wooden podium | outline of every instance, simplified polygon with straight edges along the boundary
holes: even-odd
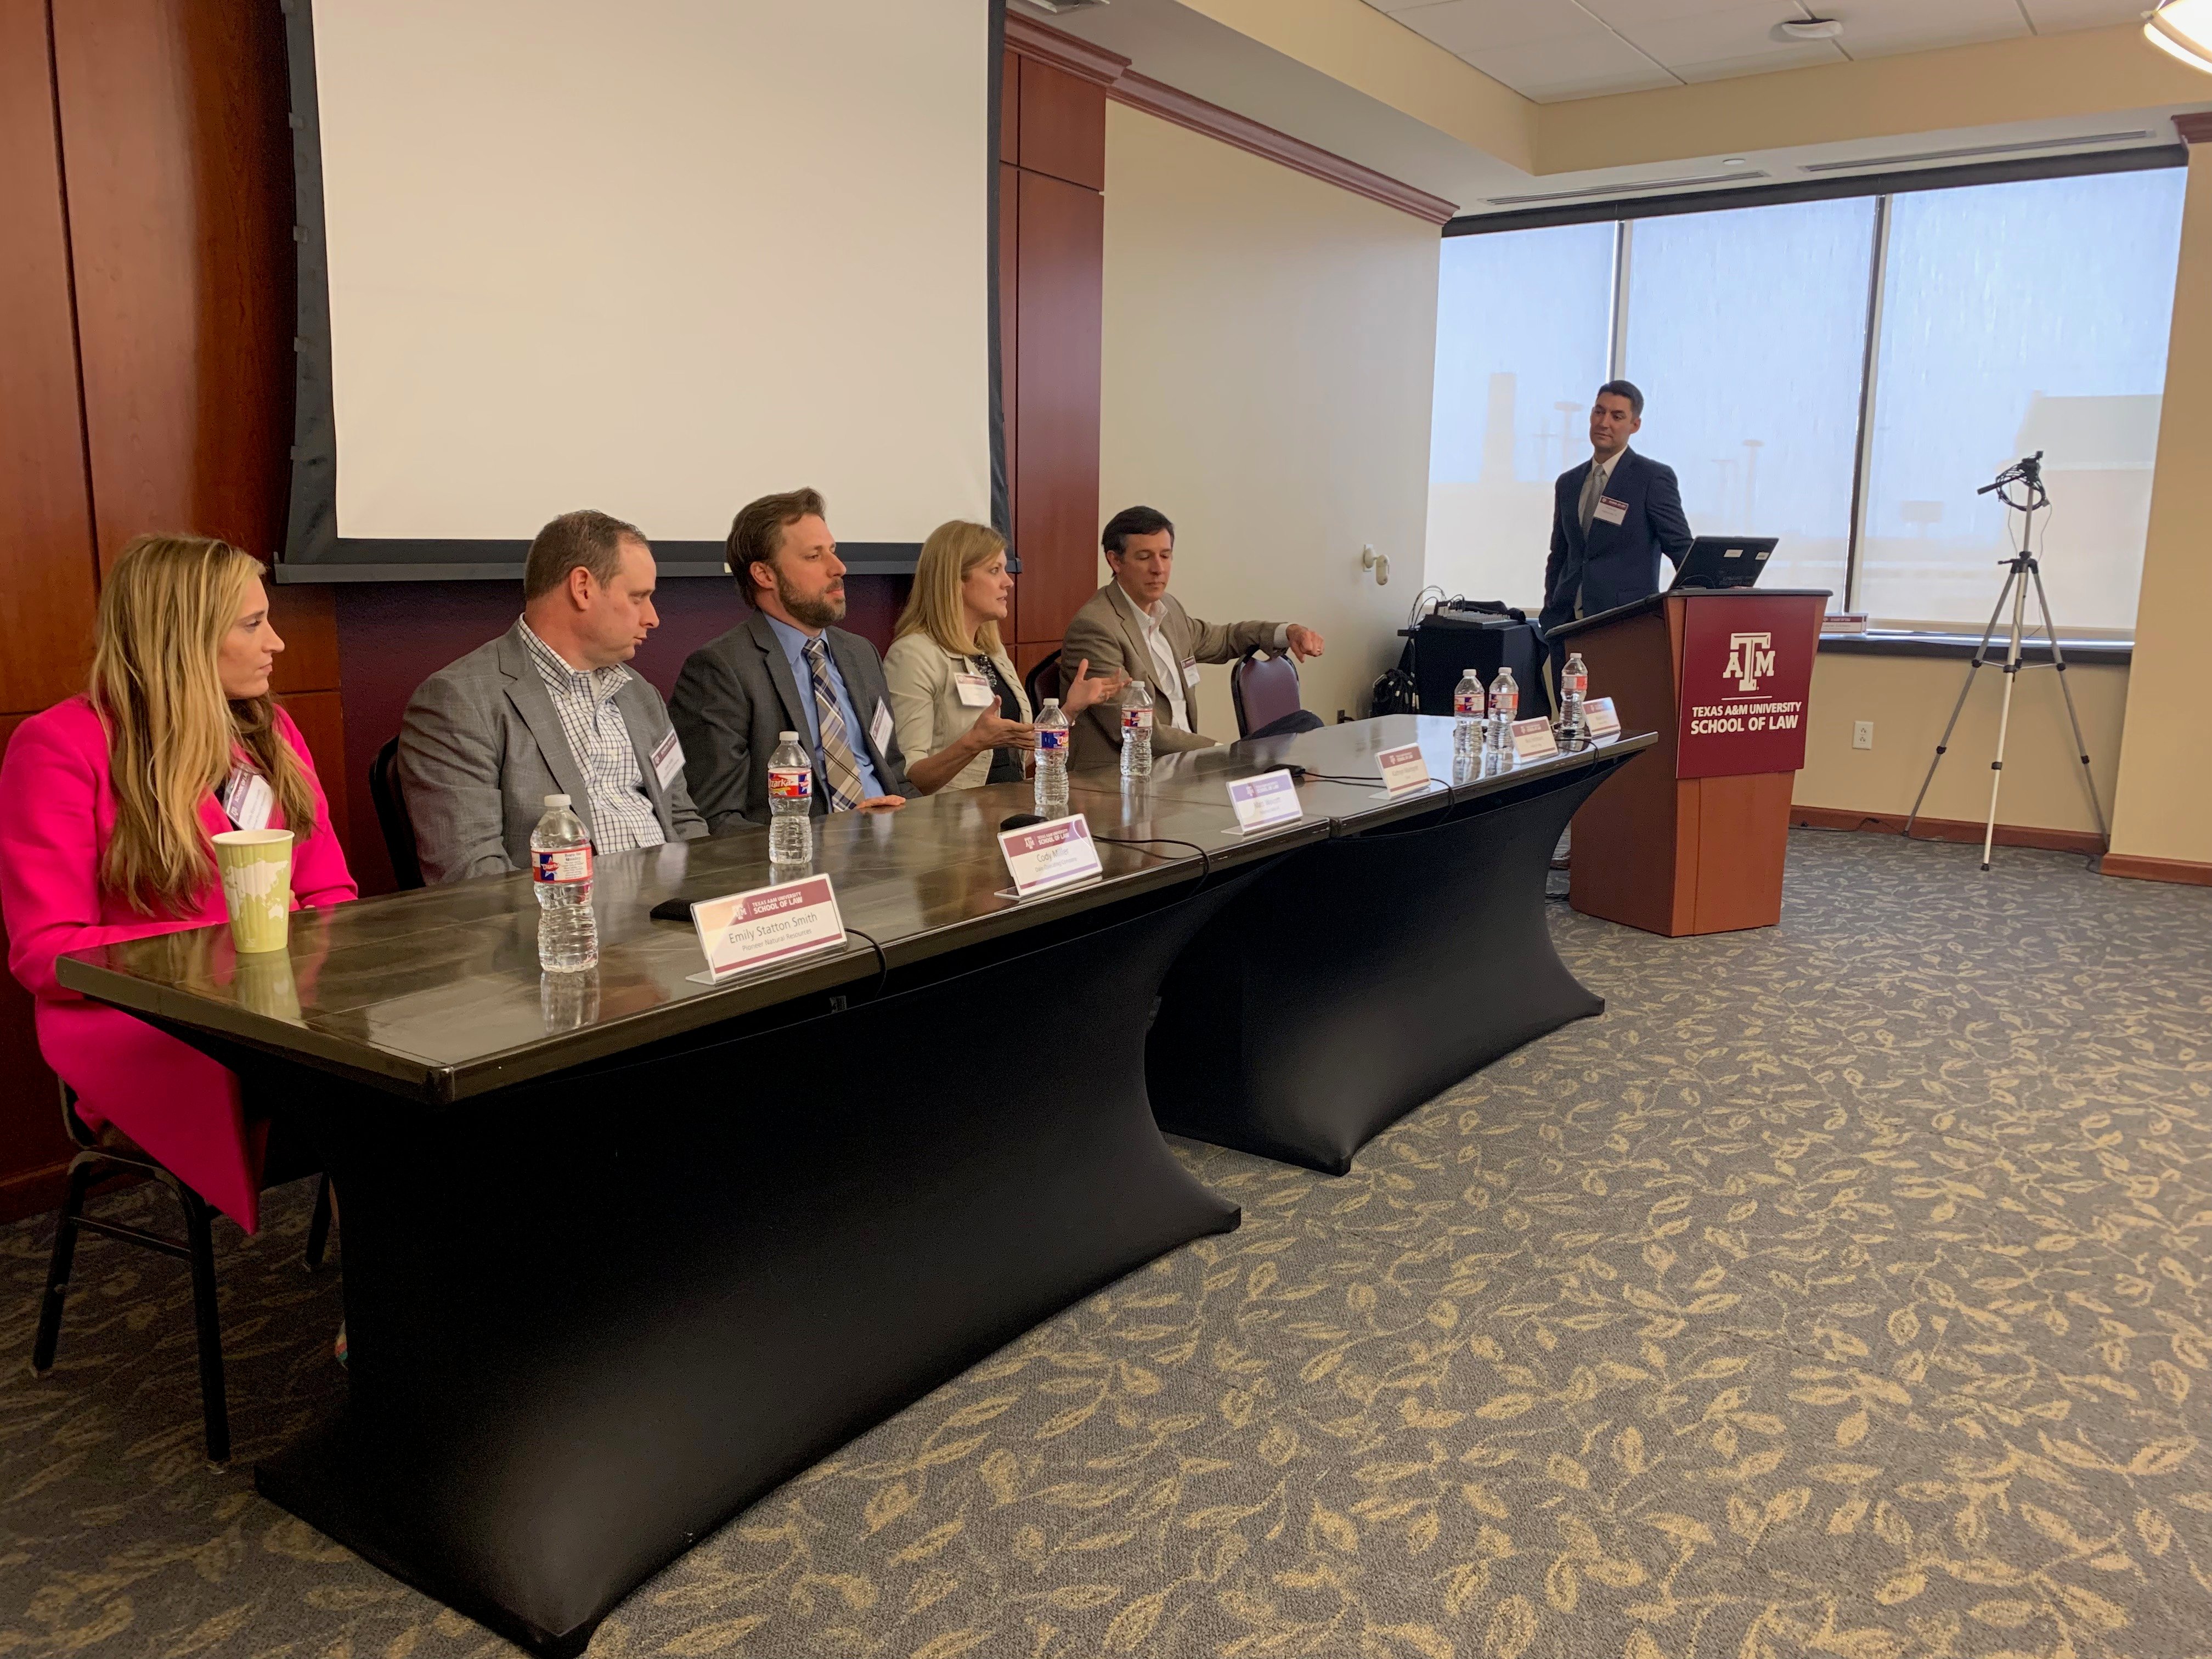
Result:
[[[1579,911],[1670,937],[1767,927],[1778,921],[1794,776],[1803,763],[1806,708],[1827,591],[1735,589],[1663,593],[1553,629],[1549,638],[1584,657],[1591,696],[1612,696],[1624,731],[1656,730],[1662,740],[1603,785],[1573,818],[1570,902]]]

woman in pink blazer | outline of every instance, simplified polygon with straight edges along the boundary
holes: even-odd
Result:
[[[21,723],[0,763],[0,914],[4,914],[12,972],[34,996],[37,1037],[46,1061],[76,1091],[88,1124],[112,1125],[250,1232],[256,1229],[265,1121],[248,1121],[234,1073],[131,1015],[87,1001],[57,982],[56,957],[112,942],[224,923],[228,915],[210,836],[234,827],[294,828],[294,905],[332,906],[356,896],[303,738],[269,693],[274,659],[284,646],[271,627],[258,561],[210,538],[149,535],[126,545],[101,587],[88,690]]]

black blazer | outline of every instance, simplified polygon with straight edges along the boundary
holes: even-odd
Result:
[[[767,763],[783,730],[808,731],[800,688],[775,633],[763,616],[758,614],[697,649],[686,661],[670,699],[669,712],[684,750],[686,782],[712,833],[720,834],[746,822],[764,825],[769,822]],[[878,709],[890,710],[889,692],[875,647],[861,636],[834,627],[824,630],[830,657],[836,663],[862,730],[854,736],[866,751],[884,792],[911,798],[919,793],[908,776],[895,736],[879,748],[870,732]],[[813,812],[818,816],[828,811],[817,768]]]
[[[1615,525],[1593,516],[1586,544],[1579,520],[1580,496],[1592,464],[1589,460],[1559,476],[1555,483],[1555,508],[1540,625],[1547,630],[1574,620],[1578,590],[1583,615],[1592,615],[1650,596],[1660,590],[1660,556],[1679,567],[1693,538],[1682,509],[1676,476],[1672,468],[1626,449],[1607,482],[1605,495],[1627,506],[1622,523]]]

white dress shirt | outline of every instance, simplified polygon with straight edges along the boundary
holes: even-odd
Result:
[[[1114,595],[1137,624],[1152,659],[1155,702],[1166,703],[1173,725],[1187,732],[1193,729],[1187,715],[1182,665],[1176,660],[1163,631],[1159,614],[1163,608],[1157,601],[1151,607],[1140,606],[1118,581],[1113,584]],[[1286,650],[1289,623],[1278,624],[1273,643],[1277,651]],[[1138,665],[1129,665],[1132,678],[1139,678],[1134,672]]]

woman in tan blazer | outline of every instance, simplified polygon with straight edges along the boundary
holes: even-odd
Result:
[[[989,526],[955,520],[939,526],[922,546],[910,595],[884,662],[897,742],[906,757],[908,777],[921,793],[1023,779],[1024,757],[1035,740],[1031,711],[1017,674],[999,639],[999,624],[1007,615],[1014,580],[1006,569],[1006,539]],[[1088,678],[1087,661],[1079,665],[1062,701],[1069,720],[1100,700],[1118,696],[1127,678]]]

